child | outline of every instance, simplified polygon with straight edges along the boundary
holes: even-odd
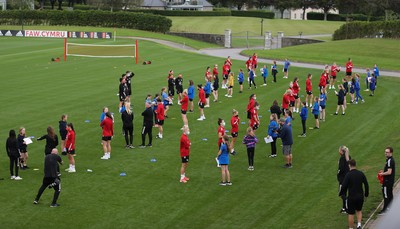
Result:
[[[19,132],[17,139],[18,143],[18,149],[20,153],[20,161],[19,165],[22,170],[29,169],[29,168],[27,165],[28,153],[27,149],[27,145],[24,140],[25,137],[26,139],[26,131],[24,127],[20,127]]]
[[[370,96],[373,96],[374,94],[374,92],[376,88],[376,79],[374,75],[374,73],[372,73],[372,78],[371,76],[369,80],[370,80],[369,90],[370,88]]]
[[[211,93],[211,78],[208,78],[208,79],[203,89],[205,93],[206,103],[204,107],[210,107],[209,98],[209,97]]]
[[[284,116],[285,120],[285,125],[288,125],[286,126],[292,127],[292,121],[293,117],[292,116],[292,112],[289,110],[285,110]]]
[[[336,112],[335,111],[334,115],[338,115],[338,113],[341,106],[342,110],[342,115],[345,115],[345,104],[344,106],[345,100],[345,91],[343,85],[339,85],[338,88],[339,88],[339,92],[334,91],[336,92],[335,93],[338,97],[338,102]]]
[[[319,122],[318,117],[320,112],[319,107],[319,99],[317,96],[314,100],[314,104],[312,110],[312,114],[313,114],[316,121],[316,127],[315,125],[314,129],[319,129]]]
[[[248,72],[249,80],[249,88],[250,90],[253,83],[255,89],[257,88],[254,80],[255,74],[254,70],[251,66],[249,73]]]
[[[234,74],[232,71],[230,74],[229,72],[228,81],[228,93],[225,95],[228,97],[232,97],[234,82]]]
[[[268,157],[273,158],[274,158],[277,156],[276,151],[277,151],[276,146],[276,141],[278,137],[278,133],[279,127],[277,115],[274,113],[270,115],[270,123],[268,127],[268,137],[272,137],[273,141],[272,143],[271,141],[271,155]]]
[[[313,99],[312,88],[312,83],[311,78],[312,80],[312,74],[309,73],[307,77],[306,84],[306,95],[307,93],[306,102],[307,107],[308,105],[308,100],[309,102],[309,106],[312,107],[313,101],[312,103]]]
[[[238,133],[239,127],[240,118],[238,117],[239,113],[237,110],[233,109],[232,113],[231,122],[231,134],[232,138],[231,147],[231,152],[229,152],[233,155],[236,155],[236,150],[235,152],[234,147],[237,137],[238,137]]]
[[[68,132],[66,137],[66,141],[65,148],[66,146],[69,162],[69,168],[64,171],[66,171],[70,173],[74,173],[76,172],[75,165],[75,158],[74,160],[75,152],[75,133],[74,128],[72,123],[68,123],[67,126],[67,130]]]
[[[158,109],[154,111],[156,115],[157,119],[156,124],[159,129],[159,133],[156,136],[156,138],[158,138],[162,139],[163,137],[163,126],[165,118],[165,111],[164,106],[160,98],[156,101],[158,102],[157,108]]]
[[[319,100],[319,104],[321,108],[320,116],[320,120],[325,121],[325,111],[327,98],[326,94],[322,92],[320,95]]]
[[[254,108],[252,112],[252,115],[250,121],[250,126],[253,130],[255,132],[258,128],[260,124],[259,116],[258,115],[258,111],[260,108],[260,106],[258,102],[255,102]]]
[[[229,162],[229,153],[228,153],[230,149],[229,137],[226,135],[224,135],[222,139],[222,143],[217,155],[217,158],[220,164],[221,168],[221,176],[222,178],[220,183],[219,184],[219,185],[224,186],[230,186],[232,185],[230,177],[230,173],[228,168]]]
[[[268,76],[268,69],[266,65],[264,65],[264,67],[262,69],[262,75],[264,82],[263,86],[267,86],[266,80]]]
[[[253,171],[254,169],[254,159],[255,147],[258,142],[258,140],[252,128],[250,127],[248,127],[246,133],[247,133],[245,137],[244,138],[242,143],[246,145],[248,158],[248,162],[249,166],[248,169],[249,171]]]
[[[239,86],[240,84],[240,89],[239,93],[242,93],[243,89],[244,75],[243,70],[241,69],[239,69],[238,80]]]
[[[358,100],[361,99],[361,102],[364,103],[364,101],[360,93],[361,88],[360,87],[360,75],[358,74],[356,74],[355,88],[356,97],[355,101],[356,99],[355,103],[358,104]]]
[[[168,117],[167,113],[169,109],[169,105],[172,104],[172,100],[168,95],[166,91],[166,89],[164,86],[161,90],[161,95],[165,111],[164,109],[164,115],[167,119]]]
[[[61,139],[61,145],[62,155],[67,155],[65,145],[65,141],[67,133],[66,127],[67,125],[67,120],[68,116],[65,114],[64,113],[61,117],[61,120],[59,122],[59,131]]]
[[[366,89],[363,91],[369,91],[369,84],[371,76],[371,73],[369,68],[366,69],[367,74],[365,79],[366,85]]]
[[[194,103],[193,103],[195,92],[194,82],[191,80],[189,80],[188,95],[189,100],[190,108],[189,112],[192,113],[194,109]]]
[[[298,137],[306,137],[306,122],[308,115],[308,111],[307,107],[306,102],[302,102],[303,106],[301,110],[300,116],[302,121],[302,125],[303,133]]]

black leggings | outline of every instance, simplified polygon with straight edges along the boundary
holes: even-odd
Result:
[[[251,147],[253,148],[247,148],[248,162],[249,166],[253,166],[254,164],[254,159],[255,147]]]
[[[128,144],[132,145],[133,143],[133,126],[129,126],[127,127],[123,127],[124,135],[126,143],[126,145],[130,145]],[[129,141],[128,138],[128,133],[129,135]]]
[[[145,145],[145,139],[147,133],[149,136],[149,144],[152,144],[152,125],[144,125],[142,129],[142,145]]]
[[[303,134],[306,134],[306,120],[302,120],[302,122]]]
[[[252,82],[255,88],[256,86],[254,79],[251,79],[250,77],[249,82],[249,86],[251,89]]]
[[[393,184],[388,184],[390,185],[382,185],[382,192],[384,200],[384,205],[382,210],[384,211],[387,210],[388,206],[389,206],[393,199]]]
[[[57,200],[61,191],[61,182],[59,178],[45,177],[43,179],[42,186],[41,186],[35,199],[38,202],[42,194],[47,187],[51,187],[55,190],[53,198],[52,204],[56,204],[57,202]]]
[[[276,143],[277,137],[273,137],[273,142],[271,142],[271,155],[276,155],[277,150],[276,147]]]
[[[18,169],[19,158],[14,156],[11,156],[9,157],[10,161],[10,172],[11,176],[14,176],[14,165],[15,167],[15,176],[18,176],[19,168]]]

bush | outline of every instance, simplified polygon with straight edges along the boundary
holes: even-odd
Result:
[[[368,21],[368,16],[363,14],[328,14],[327,16],[327,20],[330,21],[346,21],[348,17],[349,18],[353,21]],[[324,20],[324,15],[323,13],[311,12],[309,13],[307,13],[307,19],[310,20]],[[378,19],[383,19],[380,17],[374,17],[375,21]]]
[[[145,9],[141,10],[140,9],[137,9],[133,10],[127,10],[130,12],[135,12],[148,13],[160,15],[165,16],[231,16],[231,12],[229,11],[199,11],[179,10],[149,10]]]
[[[79,10],[69,11],[41,10],[43,11],[20,10],[10,10],[8,11],[0,11],[0,24],[13,25],[20,25],[22,18],[25,25],[58,25],[81,26],[115,27],[144,30],[163,33],[168,32],[172,25],[172,21],[164,16],[158,15],[140,13],[126,12],[115,12],[92,10],[83,11]]]
[[[400,21],[379,21],[377,22],[352,22],[344,24],[337,30],[335,31],[333,36],[333,40],[353,39],[360,38],[391,38],[400,39]]]
[[[256,11],[231,11],[232,15],[232,16],[247,17],[252,17],[265,18],[274,19],[275,14],[273,12],[267,11],[258,10]]]

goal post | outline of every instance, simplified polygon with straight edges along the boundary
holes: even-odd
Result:
[[[137,39],[134,44],[123,44],[119,45],[113,44],[108,45],[90,44],[76,43],[68,42],[68,38],[64,38],[64,61],[67,61],[67,57],[70,56],[91,57],[94,58],[134,58],[137,65],[139,58],[138,43]]]

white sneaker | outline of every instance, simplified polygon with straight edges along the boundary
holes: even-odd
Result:
[[[332,86],[329,86],[329,89],[332,89]]]
[[[230,98],[233,96],[231,95],[226,96],[229,98]]]
[[[203,121],[204,119],[201,117],[196,120],[200,121]]]
[[[181,103],[179,102],[176,104],[181,105]]]
[[[335,86],[332,86],[332,89],[336,89]]]
[[[219,163],[219,161],[217,157],[215,159],[217,163],[217,167],[221,167]]]
[[[109,158],[107,154],[106,154],[100,158],[103,160],[108,160]]]
[[[70,170],[70,168],[65,169],[66,172],[69,172]]]
[[[18,176],[13,179],[15,180],[21,180],[24,179]]]
[[[75,173],[77,171],[74,169],[69,169],[68,173]]]
[[[206,108],[211,107],[208,105],[203,106]]]
[[[267,84],[263,84],[263,86],[267,86]]]
[[[202,119],[205,120],[207,118],[204,116],[202,116]]]
[[[230,95],[226,94],[224,95],[227,97]]]
[[[14,180],[16,177],[17,176],[11,176],[11,180]]]

